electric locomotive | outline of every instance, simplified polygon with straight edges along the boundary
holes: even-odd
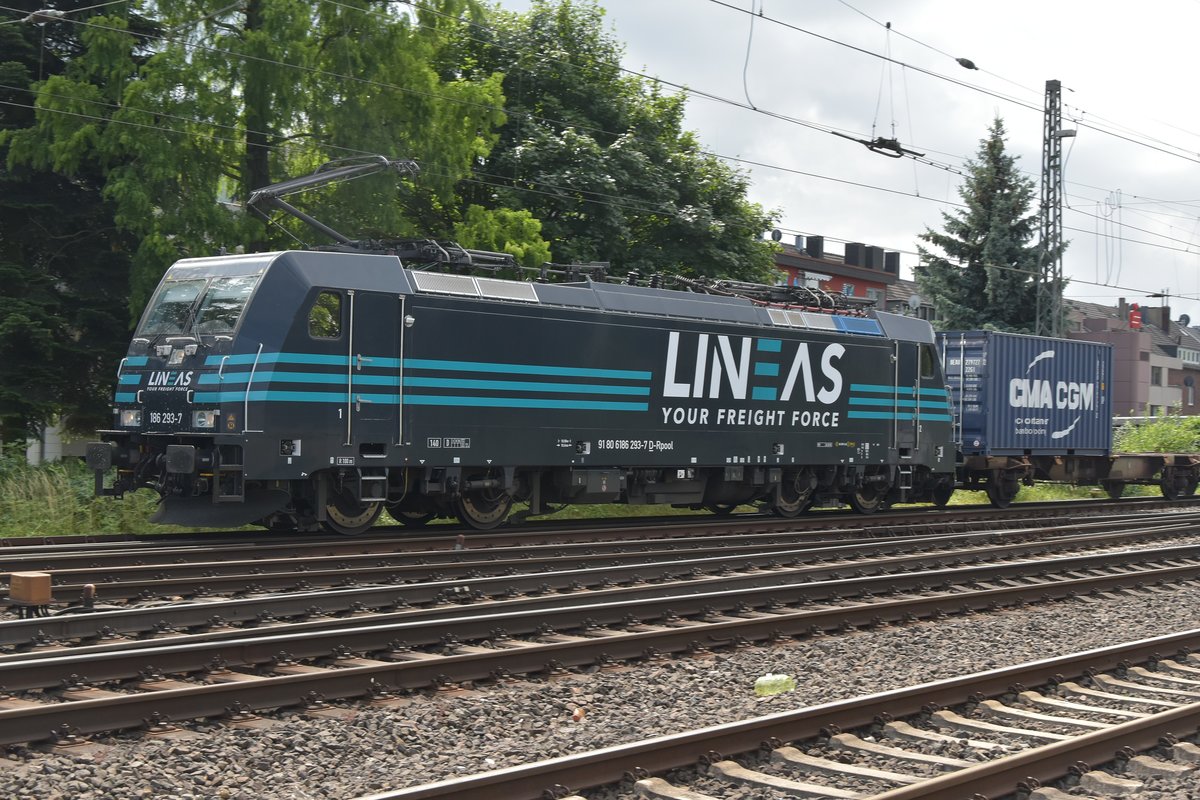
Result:
[[[785,517],[812,506],[845,503],[866,514],[898,501],[947,502],[954,488],[955,458],[951,411],[931,328],[925,321],[869,310],[837,310],[827,296],[801,303],[792,289],[680,280],[684,291],[586,279],[556,283],[524,281],[419,268],[440,261],[443,268],[500,257],[421,241],[391,246],[392,253],[364,253],[343,237],[343,248],[182,259],[165,272],[120,366],[112,427],[89,445],[87,458],[101,495],[150,488],[163,497],[156,521],[199,526],[257,525],[304,530],[318,526],[348,534],[369,529],[384,508],[407,525],[450,514],[479,530],[501,525],[517,502],[535,516],[567,503],[666,503],[725,512],[754,501]]]

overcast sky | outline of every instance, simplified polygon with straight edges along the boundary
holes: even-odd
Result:
[[[1200,0],[1158,0],[1136,4],[1106,0],[1012,0],[1001,5],[947,0],[850,0],[850,5],[834,0],[601,0],[614,34],[626,45],[625,66],[679,84],[758,108],[868,138],[892,137],[936,163],[957,169],[976,152],[994,116],[1001,115],[1008,130],[1009,149],[1035,181],[1040,179],[1045,82],[1054,78],[1063,82],[1064,128],[1078,129],[1076,138],[1064,140],[1067,206],[1064,210],[1064,236],[1071,242],[1063,269],[1073,281],[1067,296],[1114,304],[1117,297],[1156,306],[1148,294],[1169,290],[1174,317],[1183,312],[1200,321],[1200,180],[1200,112],[1193,89],[1195,38],[1200,26]],[[826,235],[827,249],[840,254],[842,241],[857,241],[903,252],[904,277],[911,277],[918,234],[927,226],[940,230],[947,200],[957,201],[961,176],[944,168],[876,155],[855,142],[728,104],[692,96],[687,121],[709,151],[819,176],[751,166],[751,199],[778,211],[787,242],[794,232]],[[988,94],[881,60],[888,51],[897,61],[988,90]],[[781,25],[773,19],[870,52],[864,53]],[[967,71],[948,56],[970,58],[980,69]],[[526,9],[526,0],[502,0],[503,7]],[[1089,124],[1122,134],[1134,143],[1094,129]]]

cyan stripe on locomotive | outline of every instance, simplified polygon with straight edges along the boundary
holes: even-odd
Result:
[[[103,432],[93,462],[99,474],[113,464],[120,470],[115,492],[151,485],[168,499],[184,496],[240,501],[214,488],[213,465],[240,469],[241,493],[267,490],[296,495],[301,484],[336,473],[338,487],[347,486],[346,474],[384,473],[390,495],[411,491],[410,474],[450,471],[461,478],[509,490],[521,469],[551,470],[560,476],[605,469],[651,481],[675,478],[701,486],[700,494],[652,492],[650,496],[705,503],[704,481],[738,480],[763,498],[803,467],[828,473],[841,493],[869,472],[898,499],[921,499],[953,477],[955,458],[946,392],[928,323],[878,312],[858,317],[792,312],[786,327],[749,300],[608,284],[555,285],[546,302],[420,290],[396,257],[350,253],[291,251],[282,253],[182,260],[169,270],[144,317],[119,374],[114,428]],[[420,486],[449,495],[459,490],[452,481],[427,480]]]

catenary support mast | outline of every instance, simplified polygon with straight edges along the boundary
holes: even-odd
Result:
[[[1062,307],[1063,282],[1062,267],[1062,208],[1063,188],[1062,161],[1062,139],[1066,136],[1075,136],[1075,130],[1062,131],[1061,83],[1057,80],[1047,80],[1045,98],[1041,186],[1040,236],[1041,241],[1040,270],[1037,279],[1036,318],[1036,334],[1056,337],[1062,335],[1063,312]]]

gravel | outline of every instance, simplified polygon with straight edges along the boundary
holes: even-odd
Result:
[[[187,726],[203,735],[189,739],[108,737],[90,752],[11,753],[8,768],[0,768],[0,797],[84,800],[147,798],[250,800],[339,800],[751,717],[1197,627],[1200,588],[1183,585],[1172,592],[1100,600],[1083,599],[809,639],[609,671],[596,671],[563,679],[519,681],[456,695],[416,695],[396,708],[350,703],[340,719],[279,713],[263,730],[199,724]],[[760,699],[753,692],[754,679],[768,672],[792,674],[799,685],[795,691]],[[584,791],[590,799],[611,795]]]

